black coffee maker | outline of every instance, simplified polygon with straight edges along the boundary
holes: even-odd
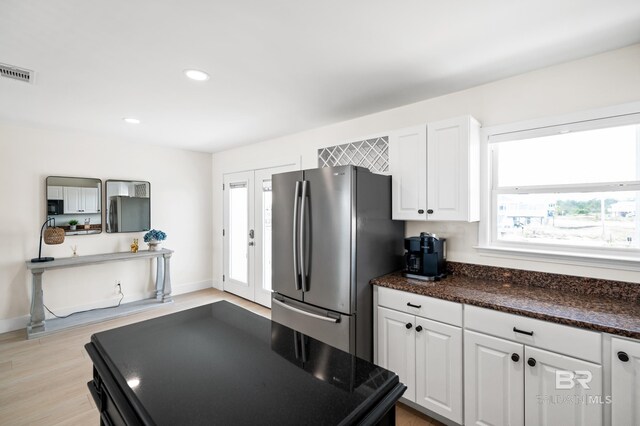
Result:
[[[446,238],[439,238],[434,234],[424,232],[418,237],[413,237],[405,238],[404,245],[406,251],[405,256],[405,268],[402,275],[409,278],[415,278],[423,280],[436,280],[446,277]]]

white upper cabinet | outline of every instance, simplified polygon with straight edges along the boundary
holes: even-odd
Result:
[[[64,196],[63,195],[63,187],[61,186],[47,186],[47,199],[50,200],[63,200]]]
[[[480,124],[471,115],[427,124],[427,211],[429,220],[448,221],[479,221],[479,194],[480,190],[479,159],[479,134]]]
[[[479,220],[479,133],[480,125],[471,115],[432,123],[391,132],[389,136],[389,156],[393,196],[393,220],[418,220],[475,221]]]
[[[97,188],[87,187],[67,187],[63,187],[64,201],[64,205],[63,209],[65,214],[88,213],[99,213],[99,192]]]
[[[84,204],[84,208],[83,213],[99,213],[99,194],[97,188],[82,188],[82,193]]]
[[[426,175],[427,147],[427,130],[426,125],[421,125],[391,132],[389,136],[389,161],[392,180],[392,197],[393,219],[400,220],[426,220],[427,179]]]

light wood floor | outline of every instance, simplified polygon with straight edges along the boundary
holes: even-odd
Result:
[[[174,303],[144,312],[92,325],[80,327],[32,340],[26,340],[26,332],[22,330],[0,334],[0,425],[18,426],[23,425],[99,425],[99,414],[85,384],[92,378],[92,364],[83,347],[94,333],[187,309],[220,300],[227,300],[266,317],[270,318],[270,310],[241,298],[213,289],[208,289],[174,297]],[[397,404],[397,424],[402,425],[439,425],[441,424],[404,405]]]

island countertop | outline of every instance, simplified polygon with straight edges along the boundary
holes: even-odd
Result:
[[[587,288],[593,283],[584,283],[584,289],[570,281],[566,281],[566,287],[563,291],[563,276],[559,275],[557,286],[535,285],[536,274],[540,276],[541,281],[547,280],[551,274],[532,273],[530,277],[521,280],[516,276],[504,279],[472,277],[454,273],[439,281],[424,281],[402,277],[400,271],[370,280],[372,285],[381,286],[459,303],[472,305],[547,321],[633,338],[640,339],[640,305],[633,287],[640,284],[614,282],[618,294],[603,294],[604,280],[598,280],[600,288]],[[627,292],[625,284],[629,284],[629,290],[626,295],[620,288]]]
[[[220,301],[173,314],[94,334],[86,348],[94,364],[94,379],[88,384],[101,415],[113,415],[126,424],[206,425],[303,424],[351,424],[368,423],[390,413],[395,415],[394,405],[406,388],[396,374],[224,301]],[[110,394],[115,388],[120,396]],[[119,403],[117,412],[112,408]]]

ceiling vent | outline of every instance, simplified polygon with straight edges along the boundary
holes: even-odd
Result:
[[[34,71],[29,70],[20,68],[10,65],[0,63],[0,76],[5,77],[24,82],[29,83],[33,83]]]

